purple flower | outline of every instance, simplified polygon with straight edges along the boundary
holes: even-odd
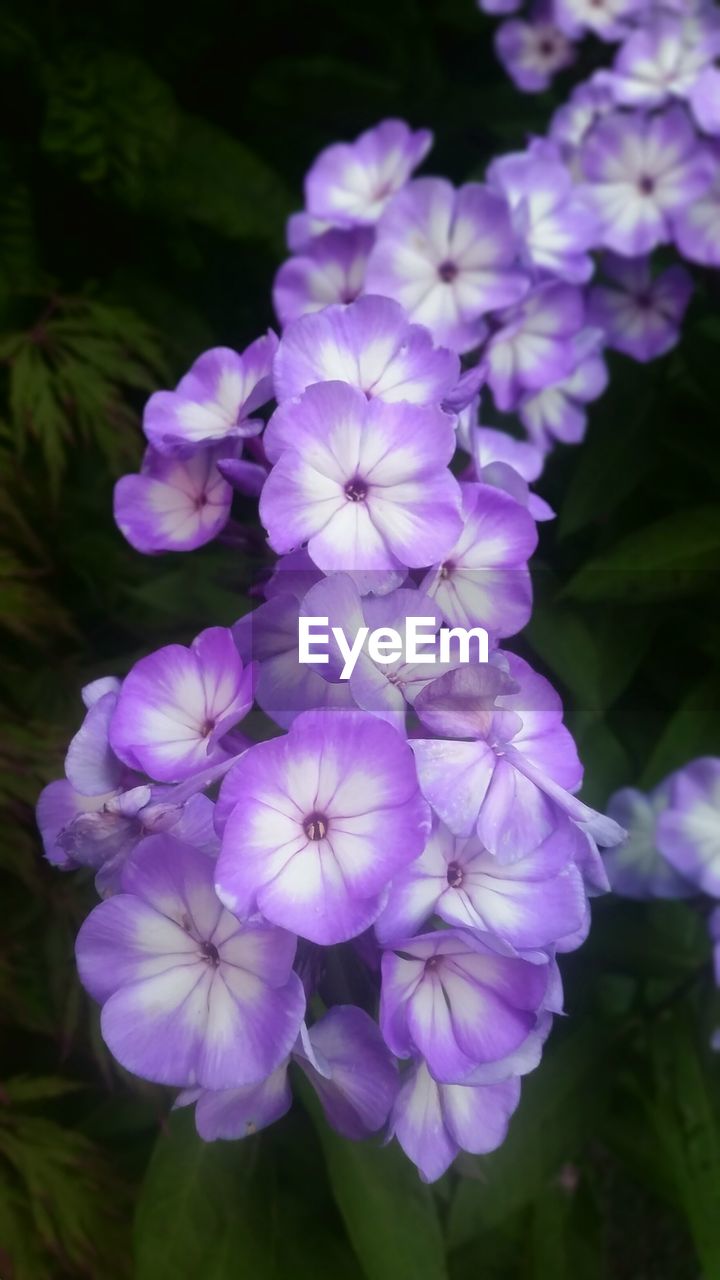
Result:
[[[509,494],[521,505],[525,507],[536,522],[554,518],[554,512],[544,500],[530,491],[528,482],[536,480],[542,473],[544,462],[544,453],[533,444],[516,440],[503,431],[471,424],[466,447],[473,457],[472,473],[481,483],[491,485]]]
[[[306,1074],[319,1096],[329,1123],[344,1136],[356,1140],[365,1139],[384,1125],[398,1089],[397,1070],[374,1021],[358,1007],[340,1005],[332,1008],[307,1031],[302,1027],[300,1037],[291,1056]],[[206,1142],[218,1139],[241,1139],[269,1125],[288,1111],[292,1100],[288,1079],[289,1059],[260,1084],[220,1091],[194,1090],[181,1094],[175,1105],[181,1106],[196,1102],[195,1116],[197,1132]]]
[[[332,574],[313,587],[303,599],[302,611],[305,616],[328,618],[328,628],[341,627],[346,637],[356,638],[364,626],[371,630],[390,628],[402,637],[407,617],[421,617],[426,621],[422,632],[428,635],[439,630],[442,620],[440,611],[432,600],[414,588],[402,588],[380,596],[368,596],[363,599],[351,575]],[[358,653],[347,683],[329,687],[349,690],[357,706],[386,721],[404,736],[407,705],[413,703],[418,694],[439,672],[448,668],[440,664],[410,661],[402,653],[393,659],[384,655],[376,657],[368,651],[367,638]],[[330,636],[328,665],[317,668],[329,680],[339,680],[347,659]]]
[[[637,257],[672,238],[671,218],[678,210],[702,196],[713,179],[714,161],[708,151],[701,146],[684,107],[675,106],[655,115],[614,113],[601,119],[586,136],[581,149],[581,164],[587,182],[586,189],[601,221],[601,243],[620,254]]]
[[[229,630],[217,627],[203,631],[190,646],[169,645],[140,660],[125,678],[110,725],[110,743],[117,756],[131,768],[139,769],[158,781],[178,782],[229,757],[221,739],[244,717],[252,704],[253,668],[244,668]]]
[[[167,457],[150,448],[145,453],[140,474],[123,476],[116,482],[114,493],[114,518],[121,532],[134,548],[146,554],[192,550],[214,539],[224,528],[229,518],[233,489],[218,469],[218,460],[227,455],[228,446],[206,449],[187,458]]]
[[[362,1010],[351,1005],[339,1005],[332,1008],[308,1030],[306,1051],[302,1051],[302,1040],[296,1048],[294,1056],[314,1087],[321,1101],[328,1121],[335,1130],[351,1140],[361,1140],[380,1130],[386,1122],[398,1089],[397,1069],[375,1022]]]
[[[688,96],[691,109],[699,128],[704,132],[714,137],[720,136],[720,67],[710,66],[704,69],[697,78],[691,88]]]
[[[277,410],[265,434],[270,457],[282,452],[263,489],[259,512],[274,551],[289,552],[306,543],[312,560],[323,570],[382,570],[425,566],[453,545],[461,528],[459,486],[446,468],[455,449],[452,422],[440,409],[370,400],[356,388],[336,382],[311,386],[298,401],[288,402]]]
[[[443,1083],[459,1083],[467,1079],[478,1065],[500,1061],[520,1047],[533,1031],[548,988],[549,964],[546,956],[537,953],[532,961],[510,956],[463,930],[447,929],[399,941],[383,954],[380,1024],[386,1044],[400,1059],[422,1054],[433,1077]]]
[[[121,686],[120,680],[114,677],[105,677],[94,681],[82,689],[82,697],[87,710],[82,726],[71,740],[65,760],[66,776],[76,792],[85,795],[104,795],[119,789],[128,778],[127,769],[111,749],[108,737],[110,723],[115,710]]]
[[[713,184],[702,197],[676,210],[671,221],[673,236],[677,247],[684,257],[694,262],[713,267],[720,267],[720,165],[716,161],[716,173]]]
[[[453,351],[434,347],[430,333],[422,327],[409,324],[401,306],[388,298],[366,296],[346,307],[332,306],[318,314],[303,317],[289,325],[280,343],[274,366],[277,403],[300,395],[306,388],[318,382],[341,381],[358,388],[370,399],[428,405],[441,402],[456,386],[460,373],[459,359]],[[276,459],[271,444],[270,461]]]
[[[422,589],[435,601],[448,625],[466,627],[483,626],[497,638],[512,635],[523,628],[529,619],[532,605],[532,589],[527,563],[537,544],[536,525],[527,509],[499,489],[483,484],[462,484],[464,530],[444,561],[432,569],[423,581]]]
[[[558,27],[570,38],[576,40],[589,32],[604,40],[612,42],[622,39],[631,29],[631,23],[641,17],[647,9],[648,0],[554,0],[553,10]]]
[[[160,391],[151,396],[145,408],[143,428],[151,445],[162,454],[187,456],[209,446],[257,434],[262,428],[262,423],[252,419],[251,414],[272,398],[272,363],[277,345],[277,337],[271,332],[253,342],[241,355],[229,348],[220,347],[207,351],[197,359],[174,391]]]
[[[226,822],[216,878],[217,891],[224,904],[242,918],[258,909],[267,919],[322,945],[346,940],[364,931],[380,912],[391,876],[420,853],[429,829],[429,811],[419,792],[412,752],[392,727],[368,714],[353,710],[306,711],[295,720],[287,736],[258,744],[245,753],[233,767],[223,785],[239,797]]]
[[[573,46],[559,27],[544,18],[530,21],[514,19],[502,23],[495,34],[495,50],[499,60],[517,87],[524,92],[541,92],[548,88],[555,74],[570,65],[574,59]]]
[[[265,1078],[287,1056],[297,1036],[306,1005],[301,982],[292,971],[296,941],[290,934],[259,921],[242,925],[224,909],[213,893],[213,859],[167,836],[154,836],[143,842],[125,864],[121,893],[96,906],[80,929],[76,950],[80,978],[90,994],[102,1004],[101,1032],[112,1053],[125,1068],[157,1083],[217,1089],[248,1085]]]
[[[485,847],[503,862],[512,862],[535,848],[569,816],[600,843],[612,846],[624,835],[618,825],[596,813],[572,794],[580,784],[582,772],[572,738],[563,724],[561,700],[549,684],[515,654],[491,654],[490,663],[481,667],[465,667],[449,672],[428,685],[415,701],[416,712],[432,732],[470,740],[412,739],[422,791],[442,821],[458,836],[476,834]]]
[[[505,200],[479,183],[470,183],[457,189],[444,179],[428,178],[414,181],[394,199],[379,223],[376,243],[368,261],[366,291],[394,298],[404,307],[411,320],[429,328],[436,341],[461,353],[475,347],[484,335],[483,314],[516,301],[528,290],[527,278],[517,267],[518,246]]]
[[[715,897],[720,897],[720,759],[704,756],[679,770],[667,781],[668,803],[658,818],[656,836],[659,851],[677,871],[683,877],[703,891]]]
[[[641,26],[628,38],[619,51],[608,79],[618,104],[650,108],[662,106],[671,98],[686,98],[691,92],[700,74],[720,51],[718,30],[706,29],[697,21],[664,16],[647,25]]]
[[[383,944],[413,935],[435,914],[448,924],[495,937],[519,950],[549,946],[581,927],[588,913],[582,878],[574,862],[584,837],[572,823],[565,822],[536,848],[510,865],[499,863],[476,838],[458,839],[441,823],[436,824],[422,855],[394,878],[388,901],[374,928]]]
[[[520,403],[519,416],[528,433],[541,449],[548,451],[556,440],[569,444],[579,443],[584,437],[587,420],[586,405],[604,393],[608,382],[608,370],[602,354],[601,345],[606,336],[600,329],[586,328],[577,334],[574,343],[576,363],[572,371],[557,382],[524,398]]]
[[[40,832],[46,859],[53,865],[63,870],[72,870],[77,865],[63,843],[63,833],[80,814],[102,811],[108,796],[85,796],[77,793],[66,779],[51,781],[41,792],[36,807],[36,819]]]
[[[317,311],[331,304],[351,303],[358,296],[364,285],[367,259],[374,240],[374,233],[368,228],[359,227],[345,230],[333,229],[320,236],[305,247],[298,255],[287,260],[277,272],[273,287],[273,305],[281,324],[285,325],[301,316]]]
[[[588,293],[588,319],[604,330],[606,344],[644,363],[656,358],[672,349],[677,343],[682,322],[693,291],[692,278],[682,266],[672,266],[654,277],[649,258],[630,259],[608,254],[603,257],[603,271],[611,284],[593,286]]]
[[[567,102],[557,109],[551,119],[548,137],[560,147],[566,158],[572,160],[577,149],[592,126],[609,111],[615,107],[615,98],[608,81],[607,71],[598,71],[586,81],[576,86],[571,93]]]
[[[598,232],[598,220],[586,196],[575,187],[570,173],[553,144],[536,141],[526,153],[509,153],[492,163],[488,171],[488,182],[504,194],[511,208],[513,224],[523,249],[524,260],[530,268],[550,274],[573,283],[584,283],[592,276],[593,265],[587,251],[595,245]]]
[[[433,1079],[425,1063],[421,1059],[405,1076],[391,1115],[390,1131],[407,1155],[419,1169],[423,1182],[433,1182],[443,1174],[461,1150],[478,1155],[492,1152],[505,1140],[510,1118],[520,1099],[520,1080],[516,1077],[492,1084],[440,1084]]]
[[[643,900],[650,898],[681,898],[691,896],[695,891],[694,886],[675,871],[674,867],[659,853],[657,845],[657,825],[659,817],[668,805],[668,780],[647,794],[629,786],[618,791],[608,800],[607,813],[627,831],[625,839],[614,848],[605,852],[604,863],[613,892],[625,897]]]
[[[355,142],[335,144],[322,151],[311,167],[305,179],[306,206],[310,215],[338,226],[372,225],[376,222],[395,193],[401,189],[424,158],[432,145],[432,134],[427,130],[412,131],[404,121],[390,119],[361,134]]]
[[[573,341],[584,324],[584,307],[582,294],[577,288],[561,283],[549,282],[538,287],[523,302],[499,316],[500,326],[489,341],[485,354],[488,370],[487,379],[498,408],[506,412],[515,408],[524,392],[539,390],[558,381],[571,371],[575,352]]]

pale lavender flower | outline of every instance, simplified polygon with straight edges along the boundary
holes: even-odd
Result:
[[[405,1076],[391,1114],[390,1131],[407,1155],[418,1168],[423,1182],[432,1182],[440,1178],[462,1150],[477,1155],[486,1154],[498,1148],[506,1137],[509,1121],[520,1099],[520,1080],[514,1077],[493,1084],[439,1084],[431,1075],[424,1061],[420,1060]]]
[[[451,928],[398,941],[383,953],[380,1024],[386,1044],[399,1059],[422,1054],[434,1079],[443,1083],[459,1083],[467,1079],[478,1065],[500,1061],[520,1047],[534,1031],[548,991],[550,965],[544,953],[534,953],[532,960],[505,954],[498,945],[474,936],[465,930]]]
[[[488,182],[504,194],[511,208],[513,222],[527,267],[575,283],[584,283],[592,276],[593,264],[588,252],[596,243],[599,228],[597,218],[586,196],[575,187],[572,177],[553,143],[535,141],[525,153],[510,153],[493,162],[488,169]]]
[[[374,240],[374,232],[369,228],[358,227],[350,229],[335,229],[327,231],[302,249],[299,253],[282,264],[276,275],[273,287],[273,304],[280,323],[285,325],[301,316],[315,312],[329,305],[351,303],[361,292],[364,285],[367,259]]]
[[[527,291],[528,280],[517,264],[518,245],[505,200],[479,183],[470,183],[457,189],[442,178],[427,178],[413,181],[393,200],[379,223],[376,243],[368,261],[366,291],[393,298],[401,304],[412,321],[427,326],[437,342],[461,353],[477,346],[486,332],[482,317],[488,312],[516,301]]]
[[[499,863],[475,837],[460,840],[438,821],[421,856],[394,877],[388,901],[374,927],[381,942],[386,944],[415,934],[434,914],[453,926],[496,937],[520,951],[549,946],[580,928],[588,914],[582,877],[575,863],[583,836],[570,821],[564,822],[535,849],[509,865]]]
[[[543,17],[528,20],[512,19],[502,23],[495,34],[495,49],[499,60],[517,87],[524,92],[541,92],[548,88],[554,76],[574,61],[573,45],[555,23]]]
[[[601,329],[588,328],[580,331],[574,342],[576,362],[571,372],[557,382],[524,398],[520,403],[519,416],[530,437],[543,450],[551,449],[555,441],[570,444],[578,443],[584,438],[587,422],[587,405],[603,394],[608,384],[608,369],[602,353],[602,344],[606,337]],[[592,321],[592,311],[587,316]]]
[[[151,445],[162,454],[185,456],[219,443],[226,443],[259,433],[263,423],[251,417],[255,411],[272,398],[272,363],[277,345],[276,335],[271,332],[253,342],[241,355],[230,348],[220,347],[207,351],[197,359],[174,391],[160,391],[149,397],[143,417],[143,428]]]
[[[128,780],[128,770],[115,754],[110,746],[108,735],[111,720],[116,706],[122,682],[115,677],[104,677],[92,682],[82,689],[82,698],[87,710],[82,726],[72,738],[65,759],[66,775],[74,790],[85,795],[103,795],[118,789]]]
[[[672,775],[667,784],[668,802],[658,819],[656,836],[658,849],[679,874],[703,891],[715,897],[720,897],[720,758],[704,757],[690,763]]]
[[[273,549],[283,554],[306,544],[311,558],[323,570],[386,570],[425,566],[453,545],[461,528],[459,487],[447,468],[455,446],[452,422],[440,409],[370,400],[357,388],[336,382],[311,386],[299,400],[280,405],[266,431],[269,456],[282,452],[264,487],[259,511]]]
[[[602,260],[603,272],[610,283],[593,285],[588,294],[588,314],[590,321],[604,330],[607,345],[622,352],[641,362],[652,360],[671,350],[677,343],[682,322],[693,291],[692,278],[682,266],[675,265],[653,276],[650,258],[629,259],[608,254]]]
[[[671,98],[688,98],[701,73],[720,51],[719,33],[693,19],[681,19],[668,16],[640,26],[625,42],[618,53],[608,80],[619,105],[650,108],[664,106]]]
[[[97,906],[82,926],[75,946],[80,977],[88,992],[102,1004],[101,1031],[110,1050],[126,1069],[161,1084],[221,1089],[260,1082],[284,1060],[296,1039],[306,1006],[302,985],[292,968],[297,940],[291,935],[260,920],[242,925],[220,904],[213,891],[214,862],[208,856],[167,836],[152,836],[138,847],[123,867],[122,892]]]
[[[607,72],[599,71],[573,89],[567,101],[555,111],[551,119],[547,137],[559,146],[569,164],[574,160],[577,149],[592,126],[616,106],[614,94],[608,82]]]
[[[574,358],[574,339],[584,324],[584,302],[580,290],[564,283],[547,282],[535,289],[517,306],[501,314],[498,328],[489,341],[485,353],[487,380],[498,408],[506,412],[516,408],[523,394],[555,383],[571,371]]]
[[[544,453],[533,444],[523,441],[516,440],[505,432],[471,423],[469,429],[467,447],[472,457],[472,475],[483,484],[488,484],[509,494],[521,505],[526,507],[533,519],[538,522],[554,518],[554,512],[546,501],[530,490],[529,483],[539,478],[544,467]]]
[[[223,785],[239,798],[226,821],[216,875],[217,892],[227,908],[243,918],[259,909],[265,918],[322,945],[343,941],[364,931],[379,914],[391,876],[421,852],[430,826],[428,807],[419,792],[412,752],[395,730],[381,720],[358,710],[317,710],[299,715],[286,736],[253,746],[235,763]]]
[[[675,106],[655,115],[616,113],[606,116],[595,125],[583,142],[580,156],[587,190],[601,221],[601,243],[620,254],[636,257],[671,239],[673,214],[703,195],[712,182],[715,166],[714,158],[700,143],[686,111],[682,106]]]
[[[388,298],[367,295],[348,306],[331,306],[318,314],[302,317],[288,326],[280,342],[274,365],[275,392],[278,403],[297,396],[316,382],[343,381],[363,391],[368,399],[377,398],[389,403],[404,402],[423,405],[439,403],[456,388],[460,374],[460,364],[457,354],[441,347],[435,347],[428,329],[409,324],[402,306]],[[271,445],[270,461],[277,460]]]
[[[146,451],[140,473],[122,476],[115,485],[113,506],[115,522],[127,540],[135,549],[147,554],[192,550],[214,539],[228,523],[232,500],[232,487],[219,471],[218,462],[230,452],[226,445],[204,450],[186,458],[164,456],[151,447]]]
[[[447,625],[470,628],[484,626],[496,639],[512,635],[523,628],[529,619],[532,606],[532,588],[527,563],[537,544],[536,523],[526,508],[500,489],[484,484],[462,484],[464,527],[458,541],[442,562],[429,571],[420,587],[438,606]]]
[[[604,862],[612,891],[622,896],[642,900],[652,898],[683,898],[693,895],[696,891],[693,885],[681,876],[659,851],[657,845],[657,825],[661,814],[667,808],[669,799],[669,778],[647,794],[635,788],[627,787],[615,792],[607,803],[607,813],[626,830],[627,834],[621,843],[604,853]]]
[[[391,199],[404,185],[425,157],[432,144],[433,136],[429,130],[413,130],[402,120],[388,119],[360,135],[354,143],[336,143],[321,152],[309,170],[305,180],[306,207],[309,214],[337,226],[371,225],[376,222]]]
[[[216,627],[201,632],[189,648],[175,644],[164,647],[137,662],[125,678],[110,724],[109,740],[114,752],[128,767],[137,769],[162,782],[178,782],[231,756],[221,741],[246,714],[252,704],[253,668],[244,668],[229,629]]]

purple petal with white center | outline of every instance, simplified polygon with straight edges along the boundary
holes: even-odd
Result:
[[[159,781],[171,782],[180,781],[226,758],[228,754],[219,739],[244,717],[252,704],[253,668],[244,668],[229,630],[225,628],[211,628],[199,634],[189,649],[179,645],[170,645],[138,661],[125,679],[110,725],[110,743],[117,756],[132,768],[138,768]]]
[[[265,484],[259,510],[272,547],[279,552],[293,551],[306,541],[311,559],[324,571],[382,570],[424,566],[434,559],[439,547],[451,547],[461,528],[459,486],[446,467],[455,448],[452,422],[440,409],[367,400],[360,390],[338,382],[312,385],[298,401],[287,402],[276,411],[266,433],[271,454],[282,453]]]
[[[605,268],[613,282],[612,286],[596,285],[588,293],[588,314],[590,321],[604,330],[607,345],[645,363],[664,354],[676,345],[683,319],[693,291],[693,283],[689,274],[681,265],[673,266],[653,277],[650,259],[629,260],[605,255]]]
[[[584,324],[583,296],[579,290],[567,284],[550,282],[535,289],[519,306],[503,315],[500,329],[491,338],[486,351],[488,379],[497,406],[504,411],[514,409],[523,391],[538,390],[559,380],[571,371],[574,357],[573,341]]]
[[[655,20],[652,24],[642,25],[621,45],[609,78],[618,105],[647,108],[663,107],[671,98],[686,98],[691,92],[702,70],[712,61],[714,53],[720,51],[710,40],[702,38],[702,34],[696,25],[666,15]]]
[[[76,951],[81,980],[92,995],[103,1003],[101,1026],[107,1045],[125,1068],[158,1083],[214,1089],[233,1088],[260,1082],[286,1058],[298,1034],[306,1003],[301,983],[292,970],[296,939],[260,921],[242,926],[219,904],[212,887],[214,864],[209,857],[167,836],[154,836],[141,843],[126,863],[122,879],[123,892],[97,906],[80,929]]]
[[[257,909],[270,920],[322,945],[346,940],[364,931],[379,914],[387,886],[394,873],[421,852],[430,824],[429,811],[420,794],[411,750],[390,726],[359,710],[321,710],[303,712],[294,722],[287,736],[253,746],[233,767],[224,785],[243,797],[227,817],[216,875],[217,892],[228,908],[243,918]]]
[[[219,449],[207,449],[188,458],[165,457],[152,449],[147,450],[140,475],[124,475],[115,485],[113,506],[115,522],[127,540],[135,549],[149,555],[167,551],[188,551],[209,542],[221,532],[229,517],[233,491],[219,470],[218,465],[221,455],[227,452],[227,447]]]
[[[316,312],[329,305],[351,303],[358,297],[364,286],[367,260],[374,241],[374,233],[370,228],[357,227],[350,229],[332,229],[302,248],[298,255],[287,260],[277,272],[273,287],[273,304],[281,324],[286,325],[302,316]]]
[[[417,404],[433,404],[440,401],[456,387],[460,371],[459,361],[454,352],[433,346],[431,335],[419,326],[409,325],[403,309],[391,299],[367,295],[346,307],[330,307],[318,314],[303,317],[289,325],[280,343],[274,367],[277,402],[298,396],[311,384],[327,381],[343,381],[362,390],[368,398],[378,398],[390,403],[401,401]]]
[[[511,304],[524,295],[528,287],[527,277],[517,266],[518,245],[505,201],[487,188],[475,182],[456,189],[444,179],[415,180],[394,199],[379,223],[376,243],[368,261],[366,291],[393,298],[404,307],[411,320],[427,327],[437,342],[461,353],[477,346],[486,332],[482,317],[488,311]]]
[[[355,142],[334,144],[323,151],[314,162],[305,179],[306,204],[309,214],[341,226],[371,225],[376,222],[393,195],[403,187],[430,149],[434,137],[428,130],[413,131],[401,120],[389,119],[360,135]]]
[[[517,87],[525,92],[541,92],[548,88],[555,74],[572,63],[574,56],[573,46],[561,30],[550,22],[543,20],[528,22],[517,19],[512,19],[501,24],[496,33],[494,44],[498,58]]]
[[[224,347],[209,350],[198,358],[173,392],[158,391],[149,400],[144,413],[143,428],[151,445],[162,454],[188,456],[199,449],[258,433],[263,425],[251,418],[251,414],[272,397],[272,364],[278,341],[274,333],[270,332],[254,342],[241,354]]]
[[[429,572],[420,586],[438,605],[449,626],[483,626],[497,637],[513,635],[527,624],[532,606],[532,590],[527,561],[537,545],[537,533],[535,523],[527,510],[503,492],[488,485],[464,484],[462,488],[464,527],[460,538],[443,563]]]

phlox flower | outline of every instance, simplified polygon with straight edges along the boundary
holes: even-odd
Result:
[[[603,258],[603,270],[609,284],[595,284],[588,293],[588,319],[604,331],[606,344],[641,362],[652,360],[671,350],[677,343],[682,322],[693,291],[692,278],[682,266],[674,265],[654,276],[649,258],[630,259],[609,254]]]
[[[583,836],[571,822],[563,823],[535,849],[511,864],[500,864],[475,837],[459,840],[441,823],[437,822],[421,856],[394,878],[388,901],[374,927],[383,944],[413,935],[435,914],[448,924],[495,937],[519,950],[548,946],[581,927],[586,915],[586,900],[582,877],[575,863]]]
[[[646,794],[633,787],[622,788],[611,796],[606,807],[608,815],[626,829],[626,836],[616,847],[605,851],[604,861],[612,892],[634,899],[689,897],[695,892],[694,886],[682,877],[660,853],[657,846],[657,823],[669,800],[669,779]]]
[[[325,220],[335,226],[349,227],[375,224],[394,194],[402,188],[429,151],[433,140],[432,132],[423,129],[414,131],[402,120],[388,119],[360,135],[354,143],[335,143],[319,154],[307,174],[305,181],[306,208],[311,217]]]
[[[543,17],[539,17],[531,20],[511,19],[502,23],[495,34],[495,50],[499,60],[514,83],[522,92],[541,92],[548,88],[554,76],[573,62],[574,54],[572,43],[556,24]]]
[[[221,792],[235,802],[226,821],[216,875],[217,892],[228,909],[244,919],[259,910],[265,918],[322,945],[343,941],[364,931],[379,914],[391,876],[421,853],[429,827],[429,810],[419,791],[412,751],[390,725],[360,710],[320,710],[299,714],[286,736],[257,744],[242,755],[224,780]]]
[[[342,381],[363,391],[368,399],[377,398],[389,403],[404,402],[425,405],[439,403],[456,387],[460,373],[459,359],[455,353],[434,345],[430,333],[420,326],[409,324],[401,306],[389,298],[365,296],[348,306],[332,306],[317,314],[301,318],[288,326],[280,343],[274,365],[275,390],[278,403],[299,395],[309,386],[317,382]],[[266,451],[272,462],[277,456],[275,430],[266,439]]]
[[[348,229],[331,229],[313,240],[294,256],[284,262],[277,272],[273,287],[273,304],[280,323],[285,325],[303,315],[312,313],[332,304],[350,303],[361,293],[364,284],[367,259],[374,240],[374,233],[370,228],[357,227]]]
[[[515,307],[503,312],[498,318],[498,327],[488,342],[484,357],[487,365],[487,380],[498,408],[506,412],[517,407],[523,393],[539,390],[558,381],[571,371],[575,354],[573,340],[584,325],[584,303],[581,291],[567,284],[550,281],[536,288]]]
[[[672,775],[667,784],[667,804],[658,818],[656,832],[657,848],[680,875],[703,891],[715,897],[720,897],[720,758],[704,757],[690,763]]]
[[[618,41],[630,32],[632,22],[642,18],[648,6],[648,0],[553,0],[553,13],[558,26],[570,39],[578,39],[588,32],[608,42]]]
[[[452,626],[472,627],[483,626],[497,639],[514,634],[527,624],[532,606],[532,588],[527,563],[537,544],[537,532],[535,522],[527,509],[508,494],[490,485],[464,483],[462,487],[464,525],[460,537],[445,559],[430,570],[420,587],[438,606],[446,623]]]
[[[178,782],[230,757],[222,740],[246,714],[253,702],[253,668],[244,668],[229,629],[216,627],[201,632],[189,648],[175,644],[164,647],[137,662],[124,680],[110,724],[109,739],[113,752],[130,768],[137,769],[162,782]]]
[[[545,954],[535,953],[532,960],[504,954],[497,945],[469,934],[466,930],[452,928],[397,941],[383,953],[380,1024],[386,1044],[400,1058],[422,1055],[433,1078],[441,1083],[459,1083],[467,1079],[479,1064],[498,1062],[519,1048],[533,1032],[548,990],[550,965]]]
[[[254,342],[241,355],[229,348],[219,347],[206,352],[198,358],[174,390],[156,392],[148,399],[143,418],[143,429],[151,445],[161,454],[187,456],[213,445],[260,433],[263,424],[250,416],[272,397],[272,363],[277,345],[277,337],[270,332]]]
[[[214,860],[168,836],[153,836],[139,845],[122,870],[121,892],[98,905],[84,922],[75,947],[80,978],[89,993],[102,1004],[101,1025],[103,1037],[117,1060],[128,1070],[161,1084],[221,1089],[251,1084],[269,1075],[288,1054],[297,1037],[306,1006],[302,984],[292,969],[296,943],[295,937],[260,920],[242,925],[220,904],[213,891]]]
[[[151,447],[146,451],[140,473],[122,476],[115,485],[113,507],[115,522],[127,540],[135,549],[147,554],[192,550],[214,539],[226,525],[230,515],[233,489],[219,469],[218,462],[228,454],[228,445],[203,450],[188,457],[165,456]]]
[[[602,395],[608,385],[608,371],[602,352],[602,343],[607,339],[603,329],[590,327],[580,331],[574,339],[575,363],[570,373],[556,382],[523,398],[519,407],[519,416],[530,437],[541,449],[549,450],[556,441],[571,444],[579,443],[584,437],[587,421],[587,405]],[[592,321],[592,312],[587,316]]]
[[[680,19],[668,16],[640,26],[620,48],[608,79],[618,104],[649,108],[662,106],[672,98],[688,98],[699,76],[720,51],[720,30],[693,18]]]
[[[499,195],[478,183],[469,183],[457,189],[442,178],[426,178],[413,181],[392,201],[379,223],[376,242],[367,263],[366,291],[393,298],[403,306],[411,321],[428,327],[436,342],[462,353],[479,344],[485,331],[482,317],[488,312],[518,300],[528,289],[528,280],[517,264],[518,242],[512,228],[507,204]]]
[[[313,563],[323,570],[391,570],[428,565],[455,542],[461,527],[459,486],[446,467],[454,452],[454,433],[451,419],[437,408],[369,401],[360,390],[336,381],[312,385],[299,400],[287,402],[278,408],[266,431],[269,456],[281,453],[260,495],[260,514],[273,549],[283,554],[306,544]]]
[[[617,253],[637,257],[672,239],[672,217],[677,211],[701,197],[711,184],[715,166],[713,157],[700,143],[685,108],[675,105],[655,115],[616,113],[605,116],[589,132],[582,145],[580,159],[588,194],[601,221],[600,242]]]
[[[671,218],[672,235],[678,250],[689,261],[712,267],[720,267],[720,153],[716,148],[713,153],[716,161],[715,177],[709,189],[699,198],[676,209]]]

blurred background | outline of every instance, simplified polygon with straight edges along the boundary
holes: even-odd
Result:
[[[467,0],[263,1],[262,5],[205,0],[201,7],[131,1],[0,5],[0,1209],[1,1280],[226,1280],[391,1280],[678,1280],[720,1277],[720,1073],[708,1045],[719,1018],[705,925],[694,903],[598,902],[591,941],[563,963],[569,1016],[556,1029],[540,1069],[529,1078],[506,1145],[492,1157],[464,1159],[429,1192],[397,1150],[356,1149],[321,1128],[301,1104],[273,1130],[243,1143],[202,1146],[186,1113],[169,1116],[170,1094],[125,1076],[103,1050],[96,1013],[74,977],[73,937],[94,896],[91,885],[43,864],[32,809],[42,784],[61,774],[65,745],[81,718],[79,687],[99,674],[122,673],[145,651],[244,613],[260,554],[219,543],[184,557],[143,558],[127,546],[111,521],[112,486],[142,455],[139,412],[152,389],[172,385],[199,351],[218,343],[242,348],[273,322],[269,289],[284,252],[284,220],[301,202],[302,176],[319,149],[393,114],[434,130],[437,141],[425,168],[458,182],[481,176],[490,157],[542,131],[573,80],[561,77],[554,95],[521,96],[492,55],[492,24]],[[717,657],[720,633],[717,405],[720,398],[718,279],[701,271],[679,349],[649,366],[611,358],[611,388],[592,410],[586,443],[556,451],[538,488],[559,513],[543,530],[535,577],[538,606],[530,628],[514,645],[560,686],[587,771],[586,799],[600,807],[620,784],[650,785],[693,756],[720,751]]]

